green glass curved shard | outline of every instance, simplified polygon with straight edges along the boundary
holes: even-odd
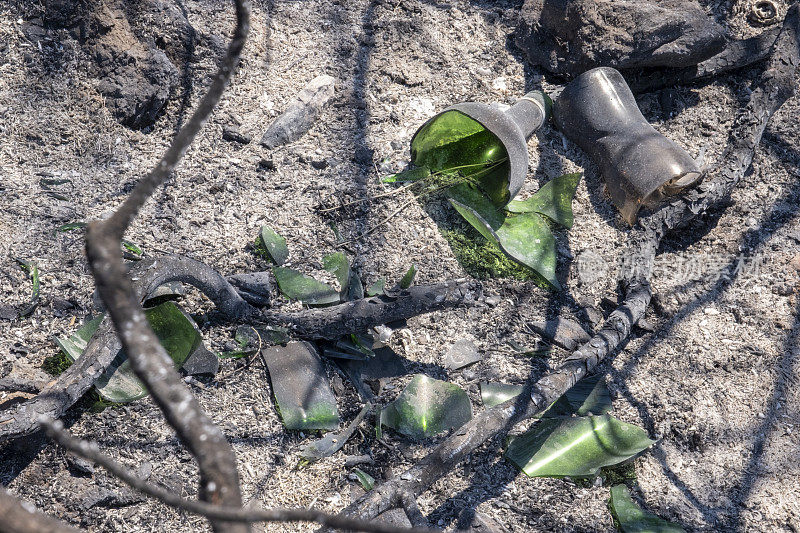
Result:
[[[382,294],[385,288],[385,278],[379,278],[372,284],[367,288],[366,293],[367,296],[372,297],[377,295]]]
[[[477,121],[458,111],[451,110],[434,117],[419,130],[411,142],[411,159],[415,167],[423,167],[434,173],[449,170],[456,172],[460,169],[460,174],[478,182],[481,188],[497,206],[504,206],[510,199],[510,194],[508,189],[510,168],[507,151],[499,139]]]
[[[450,202],[459,213],[488,240],[497,244],[510,257],[518,262],[535,270],[555,288],[560,290],[560,285],[555,275],[556,261],[555,239],[543,218],[536,213],[524,213],[506,217],[504,213],[494,206],[485,195],[476,189],[467,185],[459,185],[451,188],[448,192]]]
[[[555,222],[567,228],[571,228],[574,220],[572,208],[572,201],[582,175],[581,173],[572,173],[557,177],[544,184],[533,196],[525,200],[512,200],[507,206],[508,211],[515,213],[524,213],[535,212],[546,216]]]
[[[340,295],[342,299],[346,299],[349,290],[351,274],[349,262],[346,256],[343,252],[336,252],[323,257],[323,268],[335,276],[340,286]]]
[[[353,472],[366,492],[367,491],[371,491],[375,484],[375,479],[370,475],[359,468],[355,468]]]
[[[611,488],[611,497],[609,503],[610,508],[619,525],[619,529],[624,533],[685,533],[684,529],[655,515],[642,510],[632,499],[628,488],[624,485],[617,485]]]
[[[380,424],[385,425],[412,439],[419,440],[435,436],[445,431],[460,427],[472,418],[471,404],[465,391],[456,385],[431,378],[417,373],[398,398],[383,409],[380,415]]]
[[[491,408],[519,395],[524,389],[524,385],[515,385],[499,383],[485,383],[480,383],[481,400],[487,408]]]
[[[169,301],[144,311],[149,323],[159,340],[178,368],[197,350],[201,347],[202,337],[194,322],[174,303]],[[147,396],[147,390],[136,376],[126,355],[117,344],[114,348],[117,352],[111,364],[95,382],[95,387],[102,398],[110,402],[121,403],[130,402]],[[89,341],[103,319],[103,314],[87,323],[67,339],[55,339],[68,357],[74,361],[83,353]]]
[[[621,421],[609,415],[572,418],[543,419],[523,434],[510,440],[506,453],[507,457],[530,477],[587,477],[596,475],[600,468],[617,464],[633,457],[654,443],[642,428]]]
[[[412,264],[401,279],[399,283],[399,287],[404,290],[409,288],[412,284],[417,272],[416,266]]]
[[[276,265],[280,266],[284,264],[288,258],[289,252],[286,242],[286,239],[277,233],[267,225],[261,227],[259,235],[256,244],[256,251]]]

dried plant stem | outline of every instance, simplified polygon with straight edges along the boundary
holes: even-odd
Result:
[[[241,507],[242,499],[234,452],[221,430],[205,413],[174,367],[170,358],[149,325],[122,261],[120,244],[126,230],[148,198],[169,176],[218,103],[239,61],[249,28],[250,6],[248,0],[236,0],[236,28],[225,56],[207,92],[192,115],[175,137],[161,160],[152,171],[139,182],[127,198],[107,220],[91,222],[87,227],[86,242],[87,258],[99,292],[134,371],[144,384],[170,424],[198,462],[200,473],[200,498],[210,503],[233,508]],[[248,524],[211,519],[212,528],[218,532],[245,533],[250,529]]]
[[[96,443],[81,440],[74,437],[66,431],[60,421],[45,418],[40,421],[49,436],[69,451],[100,466],[133,488],[169,506],[218,520],[233,521],[245,523],[254,522],[315,522],[321,525],[348,530],[375,533],[433,533],[428,529],[416,529],[400,528],[373,521],[364,521],[337,516],[310,509],[245,509],[224,507],[200,501],[186,500],[177,493],[153,484],[139,477],[128,468],[100,451]]]

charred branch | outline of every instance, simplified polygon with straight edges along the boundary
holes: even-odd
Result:
[[[108,219],[91,223],[87,228],[86,243],[87,258],[99,292],[135,372],[145,385],[179,438],[196,458],[200,472],[200,498],[211,503],[236,508],[241,506],[242,500],[234,453],[224,434],[204,412],[173,366],[171,360],[147,322],[140,301],[128,276],[120,254],[120,242],[127,228],[154,190],[167,179],[216,106],[236,67],[249,29],[249,1],[236,0],[236,28],[225,57],[209,89],[190,118],[178,133],[161,160],[152,171],[139,182],[128,197]],[[244,532],[250,530],[246,524],[214,520],[210,521],[214,530],[221,532]]]
[[[55,380],[39,390],[30,391],[39,395],[0,414],[0,442],[28,435],[38,430],[38,420],[40,416],[59,418],[87,392],[111,363],[116,354],[112,348],[115,344],[116,335],[110,319],[106,316],[81,357]],[[210,298],[223,315],[232,320],[241,319],[256,311],[245,302],[222,276],[202,263],[185,257],[173,255],[137,262],[126,275],[130,277],[136,299],[140,302],[159,286],[170,281],[179,281],[195,286]],[[6,385],[12,388],[13,382]]]
[[[476,304],[482,297],[481,284],[476,281],[451,281],[443,283],[413,286],[406,290],[388,291],[383,295],[361,299],[326,308],[311,309],[293,313],[265,311],[259,319],[271,324],[287,327],[296,336],[308,339],[337,339],[347,334],[363,332],[372,327],[438,310]]]
[[[676,69],[660,69],[644,72],[627,71],[625,75],[631,89],[635,93],[652,91],[667,87],[699,81],[753,65],[769,57],[782,27],[778,26],[769,29],[758,35],[747,39],[729,41],[720,53],[693,66]]]

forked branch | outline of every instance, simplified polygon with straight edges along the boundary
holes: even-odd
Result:
[[[157,166],[138,183],[131,193],[109,218],[88,224],[86,238],[86,254],[97,288],[135,373],[144,384],[180,439],[197,460],[200,473],[200,498],[217,505],[234,508],[241,507],[242,499],[234,452],[221,430],[205,413],[175,369],[170,358],[150,327],[122,260],[120,243],[126,230],[153,191],[167,179],[219,101],[239,61],[249,28],[250,7],[248,0],[236,0],[236,28],[226,53],[208,91],[190,118],[180,130]],[[249,532],[248,524],[212,519],[213,530],[220,532]]]

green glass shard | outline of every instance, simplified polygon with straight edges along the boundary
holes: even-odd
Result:
[[[572,202],[578,185],[582,175],[581,173],[564,174],[555,178],[545,184],[531,197],[523,201],[513,200],[507,205],[508,212],[521,213],[535,212],[546,216],[555,222],[567,228],[571,228],[574,220],[572,208]]]
[[[514,385],[498,383],[480,383],[481,399],[486,408],[491,408],[519,395],[525,387],[521,385]]]
[[[375,483],[375,479],[370,475],[359,468],[355,468],[353,472],[366,492],[373,489]]]
[[[126,240],[122,240],[121,243],[123,248],[132,254],[139,256],[143,255],[143,250],[136,244]]]
[[[300,451],[301,456],[305,459],[310,460],[315,460],[331,456],[344,446],[344,445],[352,436],[361,424],[371,410],[373,406],[372,402],[367,402],[358,414],[344,430],[335,432],[330,432],[326,434],[321,438],[313,441],[304,446]]]
[[[366,291],[366,295],[370,297],[375,296],[384,292],[385,284],[385,278],[380,278],[374,282]]]
[[[385,183],[414,182],[431,177],[431,170],[426,167],[416,167],[414,168],[408,169],[401,172],[383,177],[381,181]]]
[[[178,368],[197,350],[201,348],[202,336],[194,323],[174,302],[166,302],[144,311],[149,323],[159,340]],[[95,382],[95,386],[103,399],[115,403],[125,403],[144,397],[148,394],[146,388],[136,376],[126,355],[117,344],[113,347],[117,352],[111,364]],[[69,358],[73,361],[80,357],[103,318],[103,314],[87,323],[67,339],[56,339],[57,343]]]
[[[297,300],[310,305],[328,305],[340,302],[340,292],[327,284],[305,275],[296,270],[290,268],[275,266],[273,271],[279,290],[288,298]]]
[[[412,140],[411,147],[412,162],[415,166],[428,169],[433,173],[444,171],[457,172],[471,181],[475,181],[497,206],[503,206],[510,200],[509,185],[510,166],[506,149],[498,138],[477,121],[458,111],[451,110],[434,117],[421,128]]]
[[[346,301],[363,297],[363,290],[360,279],[351,268],[346,255],[341,252],[336,252],[323,257],[323,268],[335,276],[340,286],[340,296],[341,300]]]
[[[410,267],[401,279],[399,283],[400,288],[405,290],[409,288],[412,284],[417,272],[416,266],[412,264]]]
[[[329,430],[338,428],[339,416],[336,400],[330,388],[330,383],[321,358],[310,343],[294,341],[282,346],[270,346],[261,351],[267,365],[274,395],[283,422],[287,429],[298,430],[320,429]]]
[[[452,187],[448,193],[450,202],[459,213],[488,240],[495,243],[510,257],[520,263],[533,269],[555,288],[560,290],[560,285],[555,275],[556,259],[555,240],[545,220],[536,213],[524,213],[507,217],[476,189],[465,185]]]
[[[66,338],[55,337],[55,342],[69,359],[73,362],[79,358],[87,346],[89,341],[101,323],[105,315],[101,314],[96,317],[88,321],[84,324],[70,336]]]
[[[560,285],[556,277],[555,271],[557,261],[555,240],[547,224],[541,216],[535,213],[526,213],[507,217],[504,223],[497,231],[497,235],[501,248],[511,257],[521,263],[533,269],[549,282],[555,289],[560,290]]]
[[[256,241],[256,252],[278,266],[282,266],[287,260],[289,255],[289,251],[286,243],[286,239],[280,235],[267,225],[261,227],[258,239]]]
[[[617,485],[611,488],[611,495],[609,506],[619,525],[619,529],[624,533],[685,533],[684,528],[643,510],[632,499],[629,489],[624,485]]]
[[[431,378],[417,373],[398,398],[383,409],[380,415],[380,423],[387,426],[412,439],[419,440],[435,436],[445,431],[460,427],[472,418],[472,414],[470,401],[465,391],[456,385]]]
[[[349,261],[344,253],[340,252],[336,252],[323,257],[323,268],[334,275],[342,288],[346,289],[349,285],[350,271]]]
[[[350,271],[350,275],[349,286],[346,294],[344,299],[351,301],[361,299],[365,297],[364,290],[361,278],[355,270],[351,268]]]
[[[596,475],[600,467],[618,464],[633,457],[654,443],[642,428],[621,421],[609,415],[572,418],[542,419],[525,433],[510,440],[505,456],[523,470],[529,477],[587,477]]]
[[[71,231],[79,229],[84,229],[88,224],[84,222],[73,222],[71,223],[67,223],[60,226],[56,228],[55,232],[64,232]]]

